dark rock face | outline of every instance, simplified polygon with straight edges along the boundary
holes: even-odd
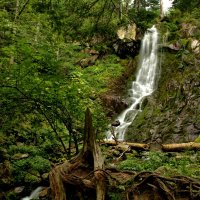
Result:
[[[121,58],[124,59],[129,56],[133,57],[133,58],[137,55],[138,55],[140,47],[140,42],[141,44],[140,40],[126,41],[120,40],[120,39],[116,41],[113,45],[114,50],[117,55]]]
[[[132,125],[130,126],[126,135],[126,140],[137,142],[149,142],[153,144],[191,142],[195,141],[198,137],[200,133],[200,128],[199,124],[200,120],[200,96],[199,83],[200,77],[199,68],[200,62],[191,54],[187,54],[187,67],[180,69],[179,66],[181,61],[177,59],[176,55],[172,53],[165,52],[165,60],[163,61],[162,74],[158,86],[158,88],[153,95],[147,98],[147,104],[143,108],[144,111],[138,114]]]
[[[118,39],[113,43],[113,48],[115,52],[120,58],[124,59],[129,56],[134,58],[139,52],[140,46],[140,39],[139,41],[140,35],[140,31],[135,23],[130,23],[129,25],[122,27],[119,28],[117,32]]]
[[[119,114],[121,112],[128,107],[128,105],[125,100],[120,97],[121,96],[110,95],[106,95],[102,97],[102,100],[105,106],[106,107],[111,109],[109,110],[113,110],[112,111]],[[110,116],[108,117],[112,117],[114,113],[110,113]]]
[[[111,125],[115,127],[119,126],[120,125],[120,121],[119,120],[115,120],[117,121],[114,121]]]

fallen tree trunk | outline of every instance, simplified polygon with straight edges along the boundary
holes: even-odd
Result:
[[[162,150],[166,152],[169,151],[175,151],[175,152],[187,150],[200,150],[200,143],[190,142],[188,143],[184,143],[166,144],[162,144]],[[110,146],[119,146],[117,145],[124,146],[122,145],[126,146],[128,145],[131,149],[136,150],[146,151],[150,150],[150,145],[148,144],[139,143],[121,142],[116,143],[115,141],[105,141],[101,144],[104,144]]]
[[[115,141],[104,141],[103,145],[104,144],[110,146],[122,145],[126,145],[126,146],[128,145],[131,149],[135,150],[139,150],[146,151],[150,149],[150,145],[148,144],[138,143],[122,142],[118,142],[117,145]]]
[[[200,143],[190,142],[188,143],[172,144],[163,144],[162,146],[162,150],[165,151],[173,151],[178,152],[176,151],[191,150],[200,150]]]

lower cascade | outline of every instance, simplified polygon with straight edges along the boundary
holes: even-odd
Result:
[[[32,192],[31,192],[30,196],[25,197],[20,200],[29,200],[38,199],[39,195],[39,194],[44,188],[45,187],[40,187],[42,186],[38,187]]]
[[[135,118],[139,111],[140,113],[141,111],[141,106],[142,102],[146,96],[150,95],[155,89],[155,82],[157,73],[158,59],[157,51],[158,41],[158,32],[155,26],[153,26],[153,27],[147,30],[142,41],[142,45],[140,51],[140,56],[139,69],[136,78],[136,80],[132,82],[132,86],[130,90],[128,92],[129,97],[128,100],[130,104],[130,106],[119,115],[116,120],[117,124],[116,126],[112,125],[109,126],[110,130],[107,133],[107,140],[113,140],[113,138],[115,138],[120,141],[123,141],[127,129],[131,124]]]

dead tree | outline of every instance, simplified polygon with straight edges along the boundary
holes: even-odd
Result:
[[[102,156],[101,152],[96,140],[92,124],[92,119],[91,114],[88,108],[85,115],[85,124],[84,137],[83,148],[81,152],[73,159],[55,167],[50,173],[49,177],[50,181],[50,185],[52,193],[52,199],[57,200],[73,200],[75,199],[80,200],[84,199],[91,200],[104,200],[106,191],[106,175],[104,169],[104,160]]]

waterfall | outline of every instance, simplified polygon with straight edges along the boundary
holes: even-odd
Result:
[[[32,192],[31,193],[29,197],[25,197],[20,200],[27,200],[38,199],[39,195],[39,194],[44,188],[45,187],[40,187],[42,186],[38,187]]]
[[[122,141],[124,140],[125,133],[127,129],[131,124],[135,118],[137,114],[141,111],[140,107],[144,98],[152,93],[155,89],[155,80],[157,72],[158,59],[157,52],[158,36],[158,32],[154,25],[152,28],[148,29],[143,38],[140,53],[139,69],[136,78],[136,80],[132,82],[132,86],[130,90],[129,89],[129,94],[130,106],[119,115],[116,120],[117,121],[119,122],[119,126],[114,127],[110,125],[110,129],[112,129],[107,132],[107,139],[112,141],[113,137],[113,133],[117,139],[117,140]],[[111,133],[112,130],[112,135]]]

